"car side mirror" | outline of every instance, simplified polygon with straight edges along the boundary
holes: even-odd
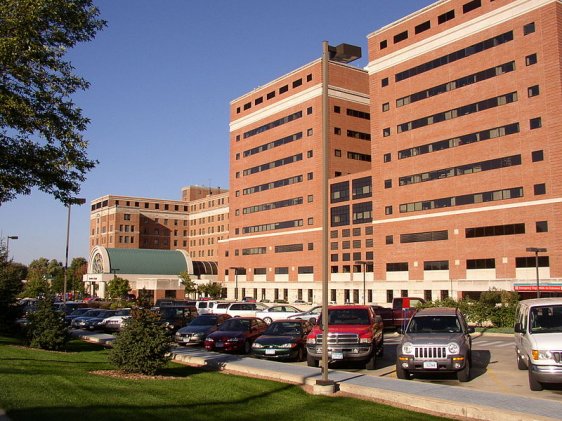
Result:
[[[471,326],[470,327],[469,325],[468,330],[469,335],[470,333],[474,333],[475,332],[475,328]]]
[[[525,333],[524,329],[523,328],[521,323],[515,323],[514,328],[514,332],[519,333]]]

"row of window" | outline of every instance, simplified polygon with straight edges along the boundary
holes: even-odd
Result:
[[[358,224],[368,223],[372,222],[372,202],[365,202],[361,203],[352,204],[352,224]],[[333,207],[330,209],[331,219],[331,227],[350,225],[350,206],[348,205]]]
[[[246,176],[254,174],[290,164],[303,160],[303,154],[301,153],[295,155],[283,158],[270,162],[263,164],[247,169],[243,171],[243,175]]]
[[[360,199],[372,196],[372,177],[362,177],[364,178],[353,179],[351,185],[352,200]],[[330,187],[330,197],[331,203],[335,203],[350,200],[350,190],[349,181],[343,181],[345,182],[333,183]]]
[[[492,269],[496,267],[495,263],[495,259],[491,258],[486,259],[466,259],[466,269]],[[442,261],[424,261],[424,271],[445,270],[449,270],[449,260],[444,260]],[[532,268],[536,267],[536,262],[535,257],[515,257],[515,268]],[[386,263],[386,272],[405,272],[409,270],[408,262]],[[539,256],[538,263],[538,267],[549,267],[549,256]]]
[[[156,210],[160,210],[160,203],[152,203],[152,208],[150,202],[142,202],[134,201],[136,202],[126,201],[124,206],[130,207],[132,206],[138,208],[144,207],[146,210],[151,208]],[[95,203],[91,205],[91,212],[108,206],[108,200],[103,200],[103,201]],[[173,205],[173,211],[188,212],[188,206]],[[163,204],[163,210],[168,211],[172,210],[170,204]],[[120,206],[120,201],[115,199],[115,206]],[[183,208],[183,210],[179,209]],[[130,204],[133,203],[133,205]]]
[[[401,186],[418,183],[470,174],[480,172],[521,165],[521,155],[513,155],[506,157],[498,158],[459,166],[442,169],[401,177],[399,179],[399,185]]]
[[[282,118],[275,120],[263,125],[256,128],[248,131],[243,134],[243,138],[246,139],[269,130],[280,126],[303,117],[302,111],[298,111]]]
[[[361,235],[362,227],[355,227],[351,229],[347,228],[341,229],[341,238],[347,238],[351,236],[356,237]],[[373,235],[373,226],[365,226],[364,229],[364,235],[368,236],[369,235]],[[331,230],[330,233],[330,238],[335,239],[340,237],[340,230]]]
[[[242,233],[247,234],[261,232],[291,228],[303,226],[303,219],[298,219],[296,220],[284,221],[252,226],[244,227],[243,226]]]
[[[358,249],[362,247],[362,239],[357,239],[352,241],[346,240],[341,242],[341,250],[354,249]],[[365,248],[369,248],[373,247],[374,243],[373,238],[366,238],[365,241]],[[340,242],[330,242],[330,250],[338,250],[340,247]]]
[[[439,25],[443,24],[455,18],[455,10],[453,9],[438,16],[437,21]],[[472,0],[463,5],[463,13],[467,13],[480,7],[481,7],[481,0]],[[431,29],[431,21],[429,20],[416,25],[414,31],[416,35]],[[393,40],[394,44],[397,44],[409,38],[409,34],[407,30],[394,35]],[[388,44],[388,40],[382,40],[379,45],[381,50],[387,48]]]
[[[278,201],[247,207],[242,210],[243,214],[249,214],[259,212],[272,210],[286,207],[295,206],[303,204],[303,197],[294,198]],[[309,194],[309,202],[311,202],[313,196]]]
[[[248,157],[271,149],[302,139],[303,135],[302,131],[297,133],[293,134],[277,140],[264,144],[254,148],[252,148],[243,152],[243,157]],[[236,158],[237,160],[241,157],[237,154]]]
[[[297,183],[303,182],[303,178],[302,174],[297,176],[291,177],[251,187],[243,189],[243,195],[248,195],[272,189],[279,188]],[[239,194],[237,191],[237,195]]]
[[[293,81],[291,85],[293,89],[302,86],[303,82],[302,77]],[[289,91],[289,84],[279,87],[278,94],[281,95]],[[266,94],[266,100],[269,100],[275,98],[277,94],[276,91],[274,90]],[[258,105],[264,102],[264,96],[254,99],[254,105]],[[247,110],[251,108],[253,103],[248,102],[243,105],[243,110]],[[312,74],[308,74],[306,78],[306,82],[310,82],[314,79]],[[237,107],[236,113],[239,114],[241,111],[241,107]]]

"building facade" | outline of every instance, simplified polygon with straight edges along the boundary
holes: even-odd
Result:
[[[556,0],[442,0],[368,35],[369,62],[365,71],[330,61],[329,94],[329,256],[330,301],[389,303],[394,296],[419,296],[430,299],[476,295],[491,288],[514,290],[535,295],[539,277],[542,294],[562,290],[562,247],[560,243],[562,199],[561,123],[561,3]],[[321,62],[317,60],[231,102],[230,145],[230,233],[219,249],[219,279],[223,279],[231,297],[248,295],[260,299],[301,299],[319,303],[323,275],[321,262],[322,232]]]

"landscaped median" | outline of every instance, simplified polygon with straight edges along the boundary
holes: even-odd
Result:
[[[107,359],[108,351],[103,347],[78,341],[71,341],[68,352],[52,352],[24,347],[15,339],[0,337],[0,404],[12,421],[31,419],[52,420],[70,419],[91,420],[119,420],[127,418],[146,419],[235,420],[247,419],[258,420],[273,417],[286,420],[361,420],[375,417],[387,420],[430,420],[439,418],[351,398],[334,398],[307,394],[300,387],[266,380],[242,377],[170,363],[155,376],[139,376],[127,377],[116,374]]]

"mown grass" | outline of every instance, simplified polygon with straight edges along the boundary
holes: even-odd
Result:
[[[272,418],[286,420],[360,420],[376,418],[387,420],[437,420],[438,418],[351,398],[338,398],[309,395],[296,386],[264,380],[241,377],[218,372],[213,372],[171,363],[159,374],[176,378],[170,380],[154,379],[130,380],[94,375],[92,371],[113,369],[107,361],[107,351],[99,346],[73,341],[68,352],[52,352],[22,347],[13,339],[0,337],[0,406],[12,420],[48,420],[75,419],[80,421],[136,419],[165,420],[179,419],[200,420],[263,420]]]

